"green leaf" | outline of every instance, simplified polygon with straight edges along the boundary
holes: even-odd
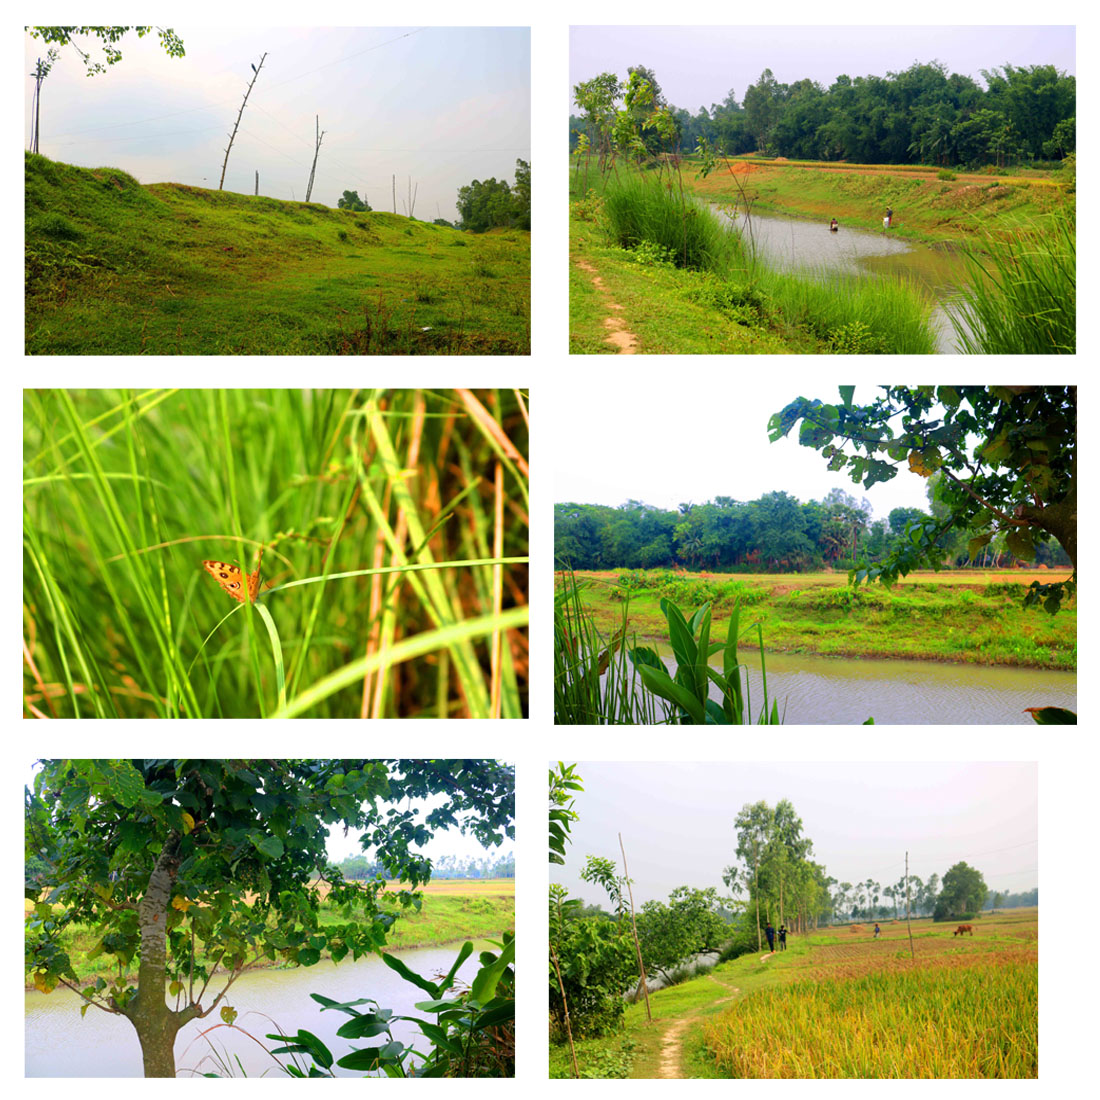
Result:
[[[317,949],[310,947],[301,947],[297,953],[297,962],[304,967],[312,966],[319,962],[321,957],[320,953]]]
[[[1038,724],[1077,724],[1077,714],[1067,709],[1051,706],[1039,708],[1026,708],[1026,712],[1030,713],[1034,721]]]
[[[643,666],[638,670],[644,685],[655,694],[682,707],[691,717],[696,724],[703,724],[705,720],[703,707],[692,693],[669,678],[666,672]]]
[[[401,960],[395,956],[383,952],[382,959],[385,964],[400,975],[403,979],[414,984],[434,997],[438,996],[439,987],[434,983],[414,972]]]
[[[285,851],[283,843],[277,836],[263,835],[254,830],[249,832],[249,839],[257,850],[270,859],[278,859],[282,857]]]
[[[361,1014],[343,1023],[337,1031],[337,1035],[343,1038],[354,1039],[373,1037],[387,1031],[390,1025],[389,1017],[383,1018],[376,1014]]]
[[[475,1001],[484,1004],[494,997],[499,982],[514,959],[515,949],[515,939],[511,939],[505,946],[496,960],[491,964],[482,968],[475,977],[471,987],[471,996]]]

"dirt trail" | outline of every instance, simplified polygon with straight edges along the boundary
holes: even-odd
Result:
[[[712,981],[730,994],[673,1020],[663,1034],[659,1065],[656,1077],[660,1079],[683,1079],[683,1036],[690,1026],[698,1021],[704,1009],[733,1000],[740,992],[739,988],[730,986],[711,975],[707,975]]]
[[[637,354],[637,336],[626,330],[625,323],[621,318],[614,316],[606,316],[602,323],[608,334],[605,341],[617,348],[618,354]],[[591,276],[591,280],[604,302],[605,307],[614,312],[622,312],[622,306],[611,300],[602,279],[591,264],[584,260],[576,260],[577,266]]]

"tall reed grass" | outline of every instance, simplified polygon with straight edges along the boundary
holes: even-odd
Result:
[[[621,622],[610,638],[601,635],[582,601],[582,593],[588,582],[578,581],[570,569],[561,573],[555,592],[554,617],[554,724],[652,724],[671,721],[671,709],[657,702],[654,696],[644,690],[638,670],[628,657],[627,640],[628,601],[623,604]]]
[[[973,277],[950,313],[961,350],[974,354],[1074,354],[1076,350],[1076,233],[1073,215],[1062,211],[1006,240],[987,239],[981,251],[966,254]]]
[[[1033,961],[1008,960],[961,967],[934,965],[830,981],[807,981],[755,992],[705,1027],[704,1041],[722,1069],[736,1078],[1033,1078],[1038,1074],[1037,964]]]
[[[740,237],[723,225],[704,204],[681,192],[669,177],[659,178],[630,174],[608,182],[603,191],[603,217],[608,234],[619,247],[632,249],[647,241],[662,249],[677,267],[724,273],[741,255]]]
[[[527,573],[528,533],[527,397],[519,391],[261,391],[243,390],[26,391],[24,401],[24,715],[47,717],[522,717],[527,709]],[[267,582],[254,603],[232,601],[202,569],[203,559],[232,562],[251,572],[261,552]]]

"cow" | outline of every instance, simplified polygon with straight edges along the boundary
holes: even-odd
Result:
[[[952,935],[956,936],[968,933],[973,937],[973,926],[969,924],[960,924]]]

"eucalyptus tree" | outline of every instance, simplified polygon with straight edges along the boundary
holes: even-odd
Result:
[[[25,795],[26,850],[45,866],[25,892],[35,905],[27,925],[25,965],[39,991],[49,992],[60,984],[75,989],[90,1007],[128,1019],[138,1035],[146,1077],[175,1077],[174,1040],[181,1027],[216,1011],[230,1024],[236,1014],[226,995],[243,972],[265,961],[314,966],[326,950],[334,961],[380,951],[400,911],[421,906],[417,888],[431,877],[431,860],[416,851],[440,828],[459,827],[487,845],[514,836],[514,769],[491,761],[449,760],[46,760]],[[328,825],[358,831],[361,847],[373,849],[387,874],[405,885],[382,898],[385,875],[352,884],[327,863]],[[82,988],[63,943],[63,933],[80,924],[98,937],[89,954],[115,956],[116,975]],[[318,919],[323,889],[343,920],[323,927]],[[443,800],[427,812],[400,801],[435,795]],[[138,958],[136,985],[126,970]],[[222,988],[207,996],[216,974]]]

